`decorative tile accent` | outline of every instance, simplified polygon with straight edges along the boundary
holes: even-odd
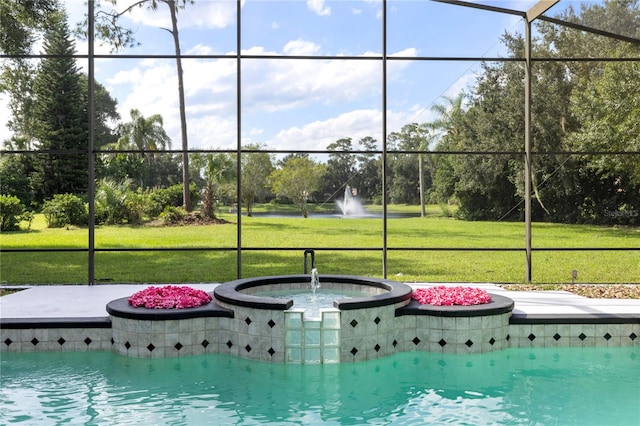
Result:
[[[372,359],[410,349],[410,342],[414,344],[413,350],[430,350],[435,352],[462,353],[493,351],[511,347],[563,347],[589,345],[603,346],[618,345],[637,345],[640,335],[637,324],[581,323],[510,323],[508,314],[478,318],[450,318],[415,315],[393,315],[399,306],[341,312],[333,308],[321,313],[321,320],[305,320],[302,312],[295,310],[284,312],[237,308],[234,318],[192,320],[151,321],[139,322],[117,318],[112,321],[112,329],[103,331],[80,327],[72,330],[24,330],[16,336],[1,329],[1,351],[67,351],[110,350],[121,355],[137,357],[153,357],[180,356],[222,352],[263,361],[294,363],[337,363]]]

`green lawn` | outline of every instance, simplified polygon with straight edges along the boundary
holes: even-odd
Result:
[[[430,206],[427,217],[394,218],[387,221],[387,278],[410,282],[523,282],[525,277],[524,224],[508,222],[465,222],[444,217],[438,206]],[[118,283],[129,282],[218,282],[236,279],[238,227],[235,214],[222,214],[230,223],[223,225],[168,227],[136,226],[112,226],[95,228],[96,249],[113,249],[95,252],[95,276],[97,281]],[[316,265],[321,273],[382,276],[383,220],[374,218],[358,219],[310,218],[293,217],[242,217],[242,277],[302,273],[303,249],[316,248]],[[605,283],[640,283],[640,253],[636,251],[533,251],[533,281],[537,283],[565,283],[571,281],[571,270],[578,270],[578,282]],[[87,252],[1,253],[0,282],[9,284],[85,283],[87,279]],[[640,229],[534,223],[532,232],[534,248],[626,247],[633,248],[640,246]],[[0,235],[2,249],[35,248],[87,249],[88,229],[47,229],[42,216],[37,215],[30,231],[7,232]],[[198,248],[193,251],[117,251],[124,248]],[[416,212],[417,206],[389,206],[389,213]],[[256,207],[254,213],[267,212],[274,206],[265,205]],[[519,251],[477,251],[465,249],[498,249],[511,248]],[[333,211],[334,206],[326,206],[326,211]],[[453,249],[438,252],[434,248]],[[293,206],[285,206],[293,212]]]

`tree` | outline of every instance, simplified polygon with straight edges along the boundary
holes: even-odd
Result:
[[[418,175],[412,187],[417,189],[419,202],[421,207],[421,215],[423,218],[426,214],[425,198],[426,186],[426,179],[424,167],[425,161],[423,151],[428,150],[431,143],[435,138],[435,134],[431,129],[431,125],[427,123],[420,124],[416,123],[411,123],[403,126],[400,132],[395,132],[389,137],[397,145],[399,150],[410,151],[417,151],[417,169]],[[395,166],[394,180],[392,187],[396,193],[401,191],[397,184],[404,185],[403,182],[406,178],[407,183],[414,179],[405,172],[410,171],[411,167],[407,168],[406,160],[410,160],[411,155],[405,154],[399,154],[395,159],[394,167]]]
[[[378,141],[371,136],[367,136],[358,141],[363,151],[371,151],[372,153],[358,154],[356,157],[357,163],[356,170],[356,175],[352,181],[354,186],[359,189],[359,195],[362,200],[376,201],[380,202],[382,195],[382,166],[381,155],[373,153],[378,147]]]
[[[27,206],[31,206],[34,199],[34,194],[32,189],[30,177],[33,176],[34,171],[33,156],[29,155],[15,154],[10,155],[4,155],[0,157],[0,194],[16,196],[20,199],[21,203]],[[27,150],[28,142],[26,137],[15,136],[4,143],[7,150]]]
[[[307,202],[311,195],[318,190],[321,179],[326,172],[326,166],[315,162],[307,157],[297,157],[293,156],[288,158],[279,169],[274,170],[269,177],[269,183],[273,192],[278,196],[289,198],[298,206],[304,218],[308,218],[308,213]]]
[[[34,63],[22,56],[31,54],[34,42],[47,26],[49,19],[59,7],[58,0],[17,1],[11,0],[0,0],[0,53],[10,56],[2,61],[0,79],[0,91],[8,94],[11,118],[7,124],[18,136],[27,138],[27,149],[31,148],[32,111],[34,103],[34,99],[32,95],[33,77],[36,73]]]
[[[41,156],[35,163],[39,193],[38,202],[55,194],[69,193],[74,194],[83,194],[87,192],[88,144],[88,124],[86,106],[81,77],[73,57],[75,50],[74,43],[71,39],[64,12],[54,12],[51,17],[51,25],[45,33],[44,53],[51,56],[43,58],[38,68],[33,87],[35,102],[33,108],[33,127],[32,132],[39,149],[48,151],[47,155]]]
[[[354,188],[358,189],[354,184],[353,179],[357,176],[356,165],[356,159],[354,155],[349,153],[352,149],[352,138],[342,138],[328,145],[327,149],[330,153],[326,164],[327,168],[327,172],[320,188],[320,191],[323,201],[327,201],[336,197],[336,195],[342,196],[345,186],[349,185]]]
[[[161,3],[166,4],[169,10],[172,29],[162,28],[171,34],[174,43],[178,85],[179,105],[181,128],[182,149],[183,191],[184,207],[187,212],[191,210],[190,190],[188,143],[188,138],[186,116],[186,110],[180,40],[177,15],[179,10],[185,8],[187,3],[193,4],[195,0],[138,0],[120,12],[114,10],[108,11],[101,10],[96,13],[96,36],[111,43],[116,50],[136,44],[132,34],[132,30],[120,26],[118,22],[119,18],[134,9],[146,6],[151,10],[156,11]],[[111,4],[116,5],[118,0],[108,0]]]
[[[567,155],[561,153],[576,150],[581,151],[633,150],[638,137],[637,89],[634,85],[638,78],[634,61],[607,62],[596,61],[535,61],[532,66],[532,89],[531,130],[533,155],[530,162],[533,193],[532,219],[562,222],[601,222],[606,220],[606,210],[637,209],[638,187],[631,178],[637,169],[637,155]],[[457,116],[438,143],[438,150],[468,152],[438,158],[435,179],[439,197],[450,194],[452,189],[460,205],[458,215],[467,219],[522,219],[525,182],[523,158],[517,153],[524,149],[524,69],[519,62],[484,63],[472,93],[468,98],[468,108]],[[553,24],[543,22],[537,26],[540,36],[532,45],[534,57],[557,57],[561,58],[603,56],[638,57],[638,45]],[[583,6],[579,14],[570,6],[560,15],[561,19],[605,30],[613,30],[638,37],[640,15],[637,0],[624,0]],[[525,41],[520,35],[505,34],[502,40],[509,52],[508,57],[524,58]],[[482,152],[506,152],[498,155]]]
[[[215,219],[215,212],[220,195],[220,189],[223,184],[231,181],[235,176],[235,163],[228,153],[220,153],[216,154],[210,153],[195,156],[193,162],[198,166],[202,167],[204,174],[204,188],[202,198],[202,210],[205,217],[211,219]]]
[[[106,88],[98,81],[94,81],[94,100],[95,114],[94,149],[101,149],[117,141],[118,137],[118,133],[116,123],[120,121],[121,117],[117,110],[117,100],[113,98]],[[88,78],[86,74],[80,74],[80,83],[83,90],[83,96],[88,100]]]
[[[131,121],[123,124],[120,131],[121,136],[113,146],[116,150],[159,151],[171,148],[171,140],[163,128],[163,119],[161,115],[155,114],[146,118],[136,109],[130,110]],[[146,170],[137,177],[141,188],[145,188],[145,180],[153,167],[155,163],[155,154],[148,152],[141,152],[140,157],[144,158],[146,165]]]
[[[271,155],[267,153],[258,153],[253,152],[249,153],[243,153],[241,159],[241,202],[245,205],[247,216],[252,217],[252,205],[257,198],[265,196],[267,191],[267,183],[269,175],[273,172],[274,168]],[[260,150],[262,147],[258,144],[251,144],[244,147],[245,150]]]
[[[437,141],[434,150],[437,151],[452,151],[460,142],[460,135],[463,113],[463,106],[464,94],[461,93],[454,97],[443,96],[445,103],[437,103],[430,109],[440,116],[432,122],[433,129],[437,132],[436,137]],[[448,203],[454,196],[455,190],[456,176],[453,167],[453,157],[450,155],[441,155],[433,154],[433,184],[431,194],[431,201],[439,203]]]
[[[581,128],[573,133],[571,139],[576,148],[585,151],[640,151],[640,83],[640,62],[606,63],[600,76],[591,78],[591,82],[585,83],[584,90],[575,91],[571,99],[571,112],[582,124]],[[590,162],[590,167],[603,174],[616,177],[626,175],[635,185],[640,184],[640,160],[629,155],[618,156],[602,161],[601,159]]]

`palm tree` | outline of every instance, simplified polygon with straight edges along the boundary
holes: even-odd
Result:
[[[149,169],[153,166],[155,156],[147,151],[159,151],[171,148],[171,140],[163,128],[163,120],[161,115],[156,114],[146,118],[136,109],[130,110],[131,121],[122,125],[121,130],[121,135],[115,144],[115,149],[120,150],[137,150],[142,151],[141,155],[145,160],[146,164]],[[140,176],[140,187],[144,186],[142,176]]]
[[[121,26],[118,21],[121,16],[143,6],[147,6],[151,11],[156,11],[161,3],[167,4],[170,14],[171,28],[162,28],[171,34],[174,44],[177,75],[178,82],[179,110],[181,126],[183,178],[183,198],[185,210],[190,211],[191,207],[189,184],[190,183],[189,168],[188,139],[186,116],[186,109],[183,72],[178,21],[178,11],[185,8],[188,3],[194,4],[194,0],[138,0],[131,3],[123,10],[119,12],[115,11],[98,10],[95,17],[96,21],[96,36],[107,40],[117,50],[127,47],[131,47],[136,45],[133,35],[133,30]],[[113,0],[111,4],[117,4]]]
[[[463,112],[462,105],[464,95],[461,91],[456,97],[442,96],[446,104],[436,104],[430,109],[439,114],[439,118],[432,123],[434,128],[440,130],[445,134],[452,133],[457,133],[457,129],[456,125],[458,124]]]
[[[202,199],[202,212],[205,217],[211,219],[215,219],[215,212],[220,186],[232,180],[235,170],[235,163],[231,157],[225,153],[214,154],[208,153],[203,155],[195,154],[193,160],[194,165],[203,170],[205,184]]]

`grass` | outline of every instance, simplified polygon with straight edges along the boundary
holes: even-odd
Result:
[[[439,206],[429,206],[427,217],[392,218],[387,221],[387,278],[410,282],[477,282],[522,283],[525,277],[524,224],[508,222],[466,222],[443,217]],[[225,213],[220,216],[232,222],[225,225],[162,227],[140,226],[102,226],[95,229],[95,247],[108,250],[95,252],[95,276],[97,281],[114,283],[135,282],[220,282],[235,279],[237,275],[237,252],[238,228],[235,214]],[[352,219],[253,216],[242,218],[242,277],[302,273],[303,249],[316,248],[316,264],[321,273],[382,276],[383,220],[374,218]],[[640,257],[637,250],[623,251],[534,251],[532,262],[534,283],[571,283],[571,270],[578,270],[578,282],[599,283],[640,283]],[[1,253],[0,281],[7,284],[86,283],[88,278],[87,252],[69,252]],[[640,229],[534,223],[532,232],[534,248],[575,248],[588,247],[611,248],[637,248],[640,244]],[[37,215],[30,230],[0,234],[0,244],[3,249],[87,249],[88,229],[48,229],[42,217]],[[417,206],[388,206],[389,213],[416,213]],[[274,211],[272,205],[256,206],[255,213]],[[155,248],[159,251],[117,251],[125,248]],[[192,251],[171,251],[166,248],[196,248]],[[282,210],[296,211],[294,206],[285,206]],[[485,252],[464,249],[492,249]],[[328,206],[326,212],[333,211],[334,206]],[[505,247],[518,251],[502,251]]]

